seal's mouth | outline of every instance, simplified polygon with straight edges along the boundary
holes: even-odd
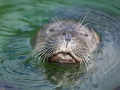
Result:
[[[64,63],[73,63],[71,64],[75,63],[74,64],[78,63],[78,61],[71,53],[67,52],[68,53],[64,52],[60,52],[56,54],[53,54],[53,56],[49,58],[48,62],[49,61],[57,62]]]

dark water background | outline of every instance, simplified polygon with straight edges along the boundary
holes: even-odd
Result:
[[[119,85],[120,87],[120,39],[119,41],[120,35],[120,0],[0,0],[0,90],[57,90],[120,90]],[[42,65],[31,57],[31,52],[32,54],[33,49],[31,45],[31,39],[36,32],[44,25],[52,20],[52,18],[57,17],[60,19],[72,19],[79,20],[85,16],[88,11],[90,12],[84,23],[90,22],[88,26],[92,27],[96,31],[97,31],[101,38],[101,43],[98,49],[95,53],[97,57],[95,63],[88,67],[70,66],[65,67],[65,66],[54,65],[49,63]]]

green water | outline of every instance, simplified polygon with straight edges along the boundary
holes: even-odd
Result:
[[[0,90],[3,88],[6,90],[113,90],[120,86],[120,72],[119,74],[120,66],[120,39],[119,41],[120,35],[120,1],[118,0],[1,0],[0,3]],[[31,39],[38,30],[44,25],[52,20],[52,18],[57,17],[60,19],[73,19],[78,20],[84,17],[89,10],[90,13],[84,22],[90,22],[89,26],[95,29],[101,37],[101,43],[97,51],[97,55],[96,64],[88,67],[70,66],[67,67],[63,66],[55,65],[47,63],[48,64],[43,65],[32,58],[31,59],[31,55],[33,48],[31,45]]]

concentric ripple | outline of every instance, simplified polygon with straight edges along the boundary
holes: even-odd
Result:
[[[72,1],[68,2],[68,0],[59,0],[57,1],[53,0],[49,1],[35,0],[28,0],[30,1],[20,0],[21,1],[13,0],[5,1],[1,0],[0,3],[0,89],[11,90],[112,90],[120,86],[120,76],[119,72],[120,68],[120,39],[119,41],[120,35],[120,16],[119,18],[120,13],[114,11],[119,11],[118,8],[119,8],[118,1],[114,2],[112,8],[112,2],[103,1],[99,2],[92,0],[84,0],[86,1],[75,0],[74,5]],[[100,36],[101,42],[94,54],[96,58],[95,63],[90,65],[89,67],[69,65],[62,65],[50,63],[41,64],[35,60],[31,56],[33,49],[31,43],[31,39],[36,32],[44,25],[50,21],[52,21],[52,18],[56,17],[60,19],[74,19],[78,21],[85,16],[89,11],[89,13],[83,24],[90,23],[86,26],[93,28]],[[91,6],[96,6],[99,5],[98,8],[88,7]],[[102,7],[103,4],[106,7]],[[78,4],[80,4],[79,6],[78,8]]]

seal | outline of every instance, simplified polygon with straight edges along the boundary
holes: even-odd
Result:
[[[94,57],[94,56],[92,53],[98,45],[100,41],[100,39],[98,35],[92,28],[86,26],[88,25],[84,24],[86,25],[82,25],[82,23],[80,23],[74,20],[60,20],[52,22],[51,22],[43,27],[42,29],[38,31],[35,37],[34,42],[34,56],[37,57],[43,62],[49,61],[50,62],[64,63],[71,64],[81,64],[90,63]]]

